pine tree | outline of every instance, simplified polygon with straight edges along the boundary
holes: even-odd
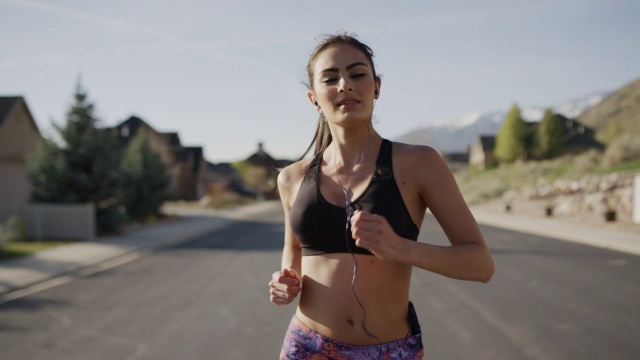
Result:
[[[171,180],[164,164],[161,159],[160,155],[152,150],[145,135],[140,133],[130,143],[125,153],[120,167],[121,173],[122,203],[126,209],[128,216],[139,221],[143,220],[151,216],[159,214],[163,202],[168,198]]]
[[[62,150],[60,146],[50,139],[45,138],[43,141],[29,157],[26,164],[27,173],[32,185],[31,200],[43,202],[64,202],[65,194],[67,191],[66,183],[57,179],[64,179],[66,166],[62,154]]]
[[[43,202],[72,203],[94,203],[96,210],[96,225],[99,233],[107,233],[117,231],[121,222],[121,217],[118,211],[118,191],[120,154],[117,150],[117,141],[114,131],[98,128],[99,121],[94,114],[94,105],[88,101],[86,93],[78,83],[74,96],[75,101],[68,111],[64,127],[53,124],[61,140],[59,144],[51,139],[46,139],[38,151],[29,159],[28,174],[33,186],[32,200]]]
[[[535,153],[538,158],[546,159],[550,159],[559,155],[562,151],[562,138],[563,128],[557,115],[550,109],[546,109],[542,120],[536,129],[535,138]]]
[[[523,159],[526,155],[526,146],[525,142],[526,132],[526,124],[522,118],[520,110],[516,103],[514,104],[506,116],[503,124],[496,138],[496,143],[494,151],[494,155],[499,161],[511,163],[517,159]]]

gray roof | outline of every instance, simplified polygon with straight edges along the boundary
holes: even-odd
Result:
[[[24,109],[28,115],[27,118],[28,123],[32,126],[38,135],[38,136],[42,137],[39,129],[37,124],[30,111],[24,97],[20,96],[0,96],[0,126],[2,126],[4,122],[15,108],[19,106],[24,106]]]
[[[14,97],[0,97],[0,126],[4,121],[5,119],[11,111],[22,98],[23,97],[16,96],[12,96]]]
[[[495,136],[492,136],[484,135],[480,137],[480,141],[483,149],[486,151],[492,151],[495,147]]]

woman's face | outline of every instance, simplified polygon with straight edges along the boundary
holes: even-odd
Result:
[[[339,44],[329,47],[317,55],[313,67],[313,89],[307,94],[313,104],[315,100],[328,121],[339,123],[347,121],[364,119],[369,120],[373,111],[374,100],[378,96],[375,92],[380,86],[380,79],[374,80],[373,70],[367,57],[359,50],[347,44]]]

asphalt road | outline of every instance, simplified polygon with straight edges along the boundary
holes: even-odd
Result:
[[[275,359],[295,305],[277,307],[269,303],[267,285],[271,273],[279,267],[282,238],[281,213],[277,212],[249,221],[239,222],[186,243],[159,249],[136,261],[23,298],[0,305],[0,359],[93,359]],[[450,280],[415,268],[411,295],[423,328],[427,359],[636,359],[640,353],[640,257],[491,227],[482,227],[496,261],[497,271],[489,285]],[[429,215],[423,227],[420,241],[444,243],[444,236]]]

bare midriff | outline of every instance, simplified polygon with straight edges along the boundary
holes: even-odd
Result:
[[[332,339],[354,345],[373,345],[397,340],[405,338],[409,331],[408,310],[409,285],[411,276],[411,267],[404,264],[385,261],[369,255],[356,255],[358,266],[355,284],[355,291],[366,312],[366,319],[363,326],[364,312],[352,290],[352,283],[354,260],[351,254],[340,253],[302,257],[302,290],[296,315],[302,322],[315,331]]]

